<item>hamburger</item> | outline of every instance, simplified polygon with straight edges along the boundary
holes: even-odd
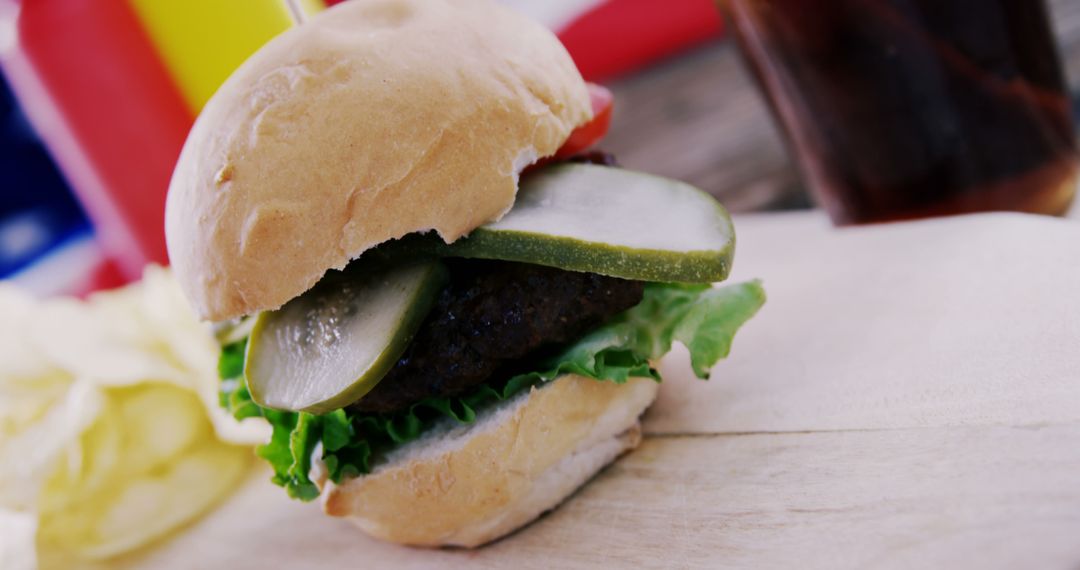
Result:
[[[262,417],[273,426],[272,439],[256,450],[274,469],[273,481],[300,501],[320,500],[327,515],[346,517],[375,537],[408,545],[473,547],[497,539],[553,508],[606,465],[640,443],[639,418],[656,396],[660,377],[653,365],[676,341],[687,346],[693,371],[701,378],[728,352],[735,331],[754,314],[765,298],[757,282],[714,287],[729,272],[735,238],[728,215],[713,198],[687,184],[613,167],[610,158],[588,150],[604,133],[611,108],[609,92],[585,83],[562,45],[548,30],[488,0],[354,0],[335,6],[270,41],[233,73],[202,111],[183,149],[168,191],[166,239],[175,276],[199,317],[214,323],[221,342],[221,403],[238,418]]]

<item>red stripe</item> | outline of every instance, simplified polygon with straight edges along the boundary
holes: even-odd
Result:
[[[558,34],[570,53],[586,80],[599,80],[627,72],[658,60],[685,48],[719,36],[724,24],[714,0],[675,0],[664,2],[653,0],[610,0],[599,5],[574,21]]]
[[[76,142],[102,182],[102,187],[71,181],[95,223],[103,244],[116,243],[116,236],[134,236],[136,248],[111,246],[109,254],[115,256],[128,279],[138,278],[145,262],[167,262],[163,228],[165,196],[171,173],[193,119],[166,70],[126,2],[111,0],[31,0],[22,3],[19,25],[20,44]],[[101,223],[110,218],[124,225],[121,229]]]

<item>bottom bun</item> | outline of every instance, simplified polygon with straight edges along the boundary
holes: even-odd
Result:
[[[347,517],[368,534],[387,541],[418,546],[452,546],[475,547],[501,537],[525,525],[560,502],[619,455],[637,446],[641,438],[639,417],[657,396],[658,384],[650,379],[635,378],[622,385],[566,374],[552,382],[519,395],[486,412],[472,425],[459,425],[449,420],[418,440],[395,451],[370,474],[336,484],[321,478],[323,507],[327,515]]]

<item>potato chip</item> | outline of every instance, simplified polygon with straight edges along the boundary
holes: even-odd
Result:
[[[173,363],[169,354],[157,349],[155,339],[139,326],[133,315],[121,311],[130,311],[130,307],[120,306],[108,311],[85,307],[77,301],[65,299],[52,301],[43,306],[38,318],[28,325],[30,340],[55,366],[105,385],[128,385],[151,379],[176,383],[182,387],[189,383],[184,370]]]
[[[63,513],[79,501],[81,497],[94,494],[110,484],[126,467],[122,462],[133,459],[130,455],[124,455],[124,440],[128,429],[116,412],[118,406],[105,398],[104,394],[96,393],[95,398],[101,400],[100,413],[93,416],[93,423],[75,440],[68,442],[61,454],[57,457],[38,499],[37,511],[44,516],[49,516],[53,513]]]
[[[55,403],[39,421],[24,425],[21,431],[0,441],[0,506],[22,509],[32,509],[37,502],[41,488],[54,472],[71,473],[74,464],[82,465],[81,448],[71,447],[102,413],[105,402],[96,388],[85,382],[74,382],[60,400]]]
[[[0,281],[0,315],[3,315],[3,323],[0,323],[0,375],[0,388],[7,381],[37,378],[48,374],[52,367],[49,363],[28,341],[26,331],[33,318],[33,309],[37,304],[34,299],[22,291]]]
[[[200,515],[237,486],[252,458],[251,448],[226,444],[221,438],[247,442],[266,441],[269,427],[255,419],[240,425],[217,407],[216,362],[219,350],[209,328],[191,313],[168,270],[149,268],[144,281],[121,290],[93,295],[87,302],[68,299],[38,300],[0,283],[0,415],[0,568],[32,567],[39,562],[108,557],[144,545]]]
[[[125,429],[124,456],[131,459],[125,468],[133,472],[147,472],[167,463],[201,439],[211,437],[211,429],[200,401],[195,394],[189,391],[179,391],[167,386],[144,386],[134,388],[113,390],[118,405],[117,414]]]
[[[190,307],[177,284],[166,269],[151,266],[145,273],[141,294],[142,305],[145,309],[142,313],[150,327],[165,339],[175,358],[193,372],[190,376],[197,384],[193,387],[209,411],[210,417],[219,438],[232,443],[253,445],[269,441],[271,432],[270,426],[260,418],[249,418],[239,422],[218,405],[218,391],[217,360],[220,349],[207,324],[199,321]]]
[[[30,514],[0,509],[0,568],[8,570],[32,570],[37,567],[38,562],[35,545],[35,537],[37,530],[37,518]]]
[[[41,512],[39,540],[44,548],[63,551],[81,558],[100,558],[114,555],[139,546],[164,534],[203,512],[237,486],[251,460],[250,452],[237,453],[237,448],[214,439],[211,427],[195,395],[163,384],[155,387],[140,387],[141,393],[131,393],[131,389],[112,389],[109,398],[117,401],[116,407],[127,410],[101,415],[100,423],[85,433],[82,444],[88,453],[97,452],[110,435],[108,428],[98,431],[99,427],[114,423],[123,426],[120,448],[124,450],[115,464],[116,470],[104,486],[91,475],[95,467],[88,465],[85,479],[74,480],[65,493],[69,502]],[[134,435],[155,423],[155,418],[184,425],[178,433],[157,429]],[[143,455],[152,448],[154,453],[148,461]]]

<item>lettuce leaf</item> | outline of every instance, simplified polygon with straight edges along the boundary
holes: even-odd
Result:
[[[222,379],[221,404],[238,418],[263,416],[273,425],[272,441],[257,448],[256,454],[269,462],[274,470],[273,482],[284,487],[291,497],[309,501],[320,493],[309,477],[312,456],[318,446],[331,480],[337,481],[369,472],[379,456],[418,437],[433,424],[446,418],[465,424],[473,422],[481,409],[569,372],[602,381],[625,382],[632,377],[648,377],[660,382],[660,375],[649,363],[667,353],[675,341],[684,344],[689,350],[692,369],[698,377],[706,380],[713,365],[728,355],[736,331],[758,311],[766,297],[759,282],[753,281],[718,288],[702,285],[647,283],[642,302],[554,355],[530,364],[529,370],[495,383],[484,384],[464,396],[449,398],[428,398],[396,414],[366,414],[344,409],[321,415],[280,411],[260,407],[252,401],[243,379],[243,358],[246,340],[223,347],[218,369]]]

